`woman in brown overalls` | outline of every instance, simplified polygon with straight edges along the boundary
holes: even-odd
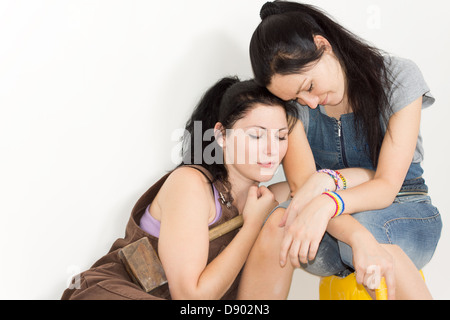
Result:
[[[252,81],[241,82],[236,78],[224,78],[207,91],[187,124],[183,153],[183,162],[177,169],[166,175],[146,192],[135,205],[126,229],[126,236],[114,243],[109,253],[80,275],[78,288],[67,289],[61,299],[236,299],[241,270],[268,215],[278,203],[289,199],[289,189],[275,186],[272,191],[258,184],[271,180],[286,153],[288,134],[293,125],[289,119],[296,119],[296,108],[275,97]],[[132,281],[118,255],[120,249],[146,236],[156,250],[169,282],[148,294]],[[209,243],[208,230],[225,222],[238,215],[242,215],[244,220],[243,227]]]

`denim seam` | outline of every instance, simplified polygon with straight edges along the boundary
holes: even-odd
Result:
[[[385,230],[386,236],[388,239],[390,244],[392,244],[392,241],[389,235],[390,224],[399,221],[410,220],[414,220],[418,221],[427,222],[432,220],[436,220],[440,215],[439,211],[438,213],[430,217],[424,218],[399,218],[387,221],[383,226]]]

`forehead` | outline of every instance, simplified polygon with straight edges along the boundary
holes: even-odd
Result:
[[[309,75],[297,73],[299,74],[295,74],[285,75],[275,74],[272,78],[271,82],[267,87],[270,92],[285,101],[287,101],[295,99],[298,93],[298,92],[307,80]]]
[[[285,110],[283,107],[277,105],[275,106],[261,104],[257,104],[249,110],[243,118],[237,121],[234,127],[238,127],[242,128],[255,126],[264,127],[270,129],[281,129],[286,127],[287,123],[287,118]]]

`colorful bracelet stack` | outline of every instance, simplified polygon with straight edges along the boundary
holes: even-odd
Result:
[[[319,173],[325,173],[329,175],[334,181],[336,187],[336,191],[341,190],[346,190],[347,188],[347,182],[343,175],[338,171],[327,169],[321,169],[323,170],[318,170]],[[342,189],[339,183],[340,180],[342,183]]]
[[[344,213],[345,209],[345,205],[343,200],[340,195],[335,192],[327,191],[329,192],[324,192],[323,195],[326,195],[333,199],[336,205],[336,211],[332,218],[331,219],[341,216]]]

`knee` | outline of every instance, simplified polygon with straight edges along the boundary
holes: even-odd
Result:
[[[268,254],[279,253],[280,249],[281,241],[284,234],[284,228],[280,228],[279,225],[286,209],[280,208],[273,212],[264,225],[252,250],[259,250],[261,254]]]

